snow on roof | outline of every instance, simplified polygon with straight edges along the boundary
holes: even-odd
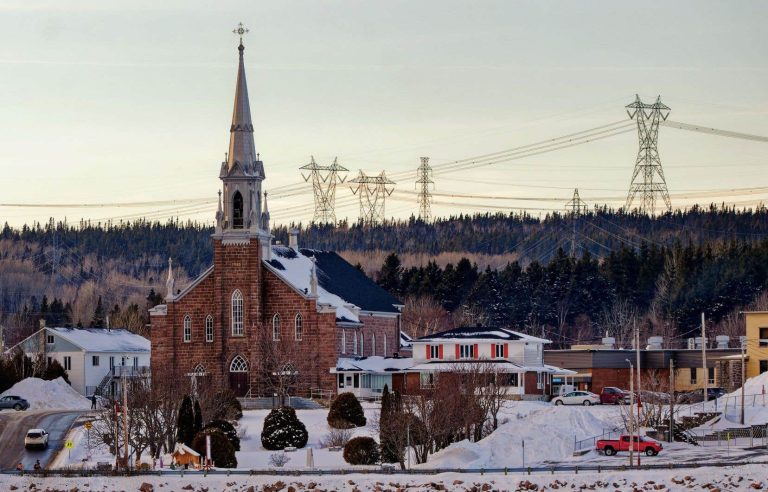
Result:
[[[423,342],[453,340],[459,340],[463,341],[472,340],[498,340],[519,341],[539,343],[551,343],[551,341],[518,332],[504,328],[486,327],[462,327],[435,333],[413,340],[414,343],[419,342]]]
[[[149,340],[141,336],[124,329],[86,328],[78,328],[46,327],[45,329],[80,347],[86,351],[93,352],[149,352],[151,348],[151,344]]]
[[[336,365],[335,371],[330,372],[349,371],[361,371],[379,373],[385,373],[401,371],[410,369],[414,364],[413,358],[395,358],[376,356],[361,358],[339,358]]]
[[[400,331],[400,347],[411,347],[412,338],[409,335],[402,331]]]
[[[183,455],[188,454],[197,457],[201,455],[190,447],[183,443],[177,442],[174,448],[173,454]]]
[[[285,281],[295,289],[305,295],[310,295],[310,280],[313,263],[307,256],[300,254],[289,248],[281,246],[273,246],[273,252],[277,258],[263,261],[265,265],[274,273]],[[359,317],[354,310],[356,306],[349,304],[346,300],[318,285],[317,292],[318,296],[317,303],[329,305],[336,309],[336,315],[337,321],[359,323]],[[317,274],[319,280],[321,273],[318,267]]]

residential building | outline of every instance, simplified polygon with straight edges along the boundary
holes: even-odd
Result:
[[[288,246],[273,245],[266,191],[261,193],[266,169],[255,146],[244,64],[244,47],[241,41],[229,148],[224,162],[216,168],[221,184],[213,243],[213,264],[183,289],[177,291],[171,264],[169,270],[165,303],[150,310],[153,367],[176,380],[194,375],[195,384],[231,389],[239,396],[271,396],[283,377],[296,378],[290,394],[309,395],[312,389],[336,390],[336,379],[328,370],[335,367],[339,357],[382,356],[397,353],[399,345],[400,302],[335,253],[299,248],[298,233],[292,230]]]
[[[149,377],[150,371],[151,347],[148,339],[124,329],[44,327],[12,347],[9,351],[19,348],[29,357],[34,360],[39,358],[47,364],[55,360],[64,367],[73,389],[86,396],[94,394],[109,395],[118,393],[120,389],[120,378]]]
[[[746,329],[745,332],[746,373],[747,378],[753,377],[768,371],[768,311],[752,311],[744,313]]]

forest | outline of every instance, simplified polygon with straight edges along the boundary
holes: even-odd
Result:
[[[663,335],[672,345],[698,333],[702,311],[714,331],[736,336],[740,329],[737,311],[761,304],[768,281],[768,210],[739,210],[713,206],[652,216],[597,208],[580,216],[553,213],[541,218],[522,213],[461,215],[427,223],[413,218],[372,226],[342,222],[335,226],[291,224],[274,227],[275,242],[287,243],[288,229],[300,229],[300,247],[335,250],[405,302],[404,328],[414,336],[468,322],[510,327],[551,338],[558,346],[593,341],[608,333],[622,341],[628,328],[638,323],[644,335]],[[212,260],[211,227],[199,223],[172,221],[163,223],[140,220],[118,223],[53,222],[13,228],[6,224],[0,232],[0,321],[7,345],[30,333],[44,319],[49,325],[124,326],[145,334],[148,308],[160,302],[170,257],[179,287],[207,268]]]

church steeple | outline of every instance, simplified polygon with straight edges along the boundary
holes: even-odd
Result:
[[[258,176],[263,179],[263,167],[256,152],[253,136],[253,129],[244,64],[244,47],[242,39],[238,47],[239,55],[239,61],[232,119],[230,130],[230,140],[227,161],[227,171],[231,171],[238,163],[245,174]]]

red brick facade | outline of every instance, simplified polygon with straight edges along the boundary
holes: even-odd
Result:
[[[306,394],[313,388],[335,390],[335,378],[330,372],[339,356],[384,355],[385,342],[389,356],[399,349],[398,316],[390,313],[386,314],[361,312],[359,316],[362,326],[337,326],[335,310],[318,310],[316,299],[298,292],[261,263],[261,250],[258,239],[253,238],[246,244],[223,244],[222,239],[214,238],[214,266],[194,282],[193,287],[166,303],[166,313],[156,310],[151,317],[152,366],[176,373],[168,376],[183,377],[201,366],[207,374],[205,381],[219,388],[230,387],[242,395],[249,389],[252,396],[268,395],[269,387],[264,380],[273,373],[264,360],[273,355],[263,353],[273,347],[281,354],[281,362],[289,363],[298,373],[298,382],[291,392]],[[232,329],[232,296],[236,289],[243,293],[243,335],[234,335]],[[230,374],[230,366],[238,354],[248,362],[247,376]],[[184,321],[188,315],[191,322],[191,336],[189,341],[184,341]],[[213,340],[206,339],[206,318],[213,318]],[[273,340],[273,320],[279,314],[279,342]],[[301,317],[301,340],[296,339],[296,315]],[[353,351],[353,342],[357,339],[358,345],[363,337],[363,353]],[[237,389],[238,377],[247,379],[248,388]],[[342,340],[346,341],[346,350],[342,350]]]

